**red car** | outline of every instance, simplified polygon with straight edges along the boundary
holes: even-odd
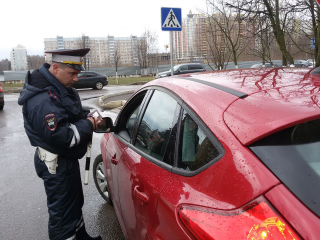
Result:
[[[102,154],[97,157],[94,164],[94,179],[99,193],[114,207],[126,239],[217,239],[221,240],[248,239],[252,240],[265,239],[319,239],[320,227],[320,90],[320,78],[312,74],[310,69],[300,68],[274,68],[270,69],[247,69],[188,75],[181,75],[152,81],[140,88],[127,102],[114,123],[101,128],[98,132],[108,132],[103,135],[100,145]],[[109,117],[106,122],[112,121]]]

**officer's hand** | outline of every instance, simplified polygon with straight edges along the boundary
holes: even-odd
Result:
[[[93,130],[96,130],[98,126],[98,125],[102,123],[102,119],[101,118],[97,118],[92,116],[87,118],[87,119],[91,121],[89,122],[91,122],[93,126]]]

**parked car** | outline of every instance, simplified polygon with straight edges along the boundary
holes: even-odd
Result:
[[[83,71],[78,74],[78,81],[73,84],[72,87],[77,88],[91,88],[100,90],[109,83],[106,76],[95,72],[89,71]]]
[[[295,67],[308,67],[309,66],[309,62],[306,60],[294,60],[294,63]]]
[[[307,61],[309,64],[308,68],[309,66],[309,68],[313,68],[315,64],[315,60],[313,59],[308,59]]]
[[[3,110],[4,106],[4,97],[2,85],[0,83],[0,110]]]
[[[132,95],[113,123],[111,118],[104,118],[104,124],[96,132],[105,133],[100,141],[101,154],[96,158],[93,166],[94,180],[99,193],[109,203],[113,205],[126,239],[214,239],[218,240],[249,239],[318,239],[320,226],[320,104],[320,76],[306,68],[275,68],[271,69],[252,69],[230,70],[161,79],[147,83]]]
[[[263,67],[263,63],[257,63],[259,64],[255,64],[250,67],[252,68],[262,68]],[[277,64],[273,64],[272,66],[272,64],[267,62],[266,64],[265,62],[265,67],[279,67],[279,65]]]
[[[196,63],[186,63],[188,64],[183,64],[177,65],[173,67],[173,74],[175,75],[193,73],[198,72],[202,72],[206,71],[206,70],[202,64]],[[171,76],[171,68],[169,71],[161,72],[156,75],[156,78]]]

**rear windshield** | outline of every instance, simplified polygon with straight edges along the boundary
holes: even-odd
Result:
[[[300,124],[286,129],[269,136],[251,145],[250,148],[261,160],[280,180],[289,190],[317,215],[320,216],[320,119],[319,119]]]

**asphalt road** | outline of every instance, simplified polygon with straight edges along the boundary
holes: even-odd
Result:
[[[48,239],[47,227],[48,217],[46,202],[46,197],[42,180],[36,176],[33,161],[33,157],[35,148],[31,146],[24,130],[21,108],[17,103],[18,93],[5,94],[5,103],[4,110],[0,112],[0,163],[1,167],[0,182],[0,240],[7,240],[15,239],[22,240],[43,240]],[[97,235],[100,233],[104,239],[124,239],[124,238],[113,207],[109,206],[100,196],[96,190],[92,176],[92,165],[95,157],[100,154],[99,144],[102,135],[94,133],[93,138],[91,169],[88,186],[83,185],[85,200],[83,211],[84,219],[87,230],[91,235]],[[102,95],[125,91],[139,88],[141,86],[129,86],[115,87],[110,86],[102,88],[104,90],[79,90],[79,94],[82,100],[82,105],[91,108],[99,108],[98,103],[98,97]],[[80,160],[80,166],[83,171],[82,178],[84,177],[85,161],[85,157]],[[117,115],[106,111],[104,113],[113,118]]]

